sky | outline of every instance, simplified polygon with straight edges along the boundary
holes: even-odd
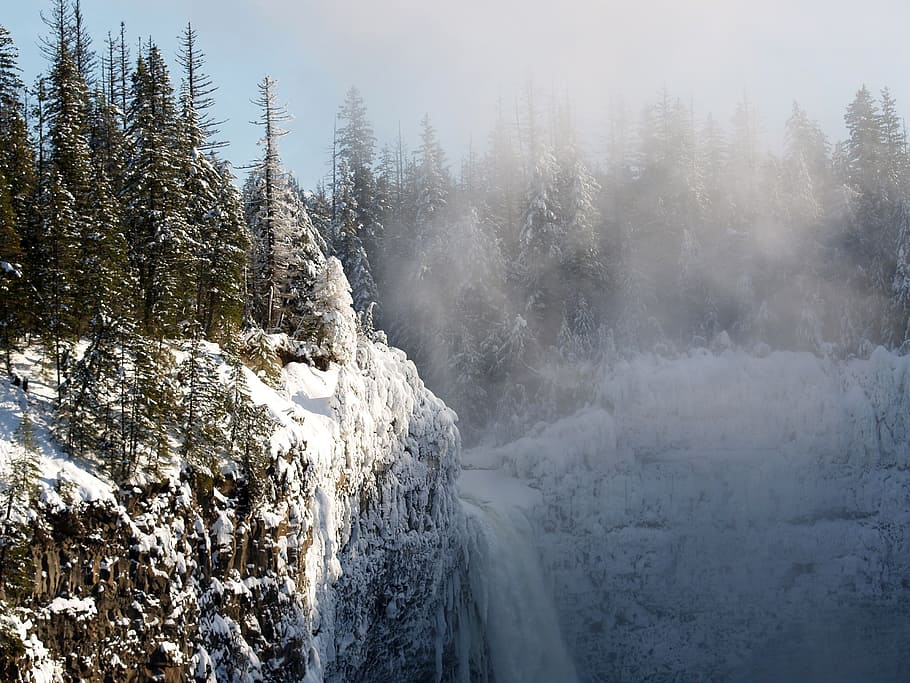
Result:
[[[180,73],[173,61],[181,28],[191,21],[208,60],[207,70],[218,87],[215,116],[228,120],[222,134],[232,145],[223,153],[239,168],[258,157],[258,131],[248,122],[256,118],[256,85],[267,72],[279,81],[279,96],[294,117],[281,144],[283,160],[305,187],[313,187],[327,172],[335,113],[347,89],[355,84],[363,94],[380,143],[394,140],[399,126],[415,147],[421,117],[429,114],[451,159],[457,161],[470,144],[482,147],[501,101],[508,114],[530,81],[540,103],[570,97],[579,125],[596,152],[603,149],[610,106],[621,100],[634,112],[664,87],[693,105],[697,115],[728,121],[736,101],[745,94],[757,104],[769,146],[777,144],[794,98],[836,139],[843,137],[843,110],[863,82],[875,91],[889,85],[903,111],[910,111],[910,86],[908,82],[910,5],[903,0],[627,0],[159,0],[150,1],[82,0],[83,15],[99,49],[108,30],[116,32],[122,19],[133,44],[150,35],[171,60],[176,87]],[[6,2],[0,22],[10,30],[18,47],[25,80],[31,82],[48,66],[38,50],[38,37],[47,33],[39,18],[49,1]]]

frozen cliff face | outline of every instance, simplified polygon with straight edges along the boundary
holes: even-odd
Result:
[[[541,498],[524,502],[567,645],[581,680],[731,680],[900,681],[910,669],[910,438],[910,359],[878,351],[869,359],[842,363],[784,352],[757,359],[741,353],[701,354],[670,361],[645,356],[605,370],[599,381],[600,404],[552,424],[540,426],[527,436],[501,448],[466,453],[467,466],[499,468],[538,490]]]
[[[29,595],[10,597],[0,630],[12,654],[2,662],[5,674],[29,680],[83,679],[88,681],[152,679],[170,681],[397,681],[438,679],[453,667],[454,604],[464,599],[457,576],[465,567],[464,522],[455,494],[459,442],[453,414],[425,388],[404,353],[363,341],[353,362],[322,371],[300,363],[285,364],[276,389],[246,371],[254,402],[265,405],[276,422],[265,500],[249,514],[238,501],[238,486],[229,468],[213,482],[187,476],[176,466],[163,481],[119,491],[83,464],[72,461],[51,446],[40,383],[32,382],[31,408],[40,445],[42,503],[38,509],[15,511],[37,529],[32,549],[36,587]],[[26,401],[20,391],[4,383],[0,390],[0,466],[8,463],[14,448],[13,431]]]

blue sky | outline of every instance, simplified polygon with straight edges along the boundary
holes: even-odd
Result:
[[[349,85],[357,85],[364,95],[380,142],[393,140],[400,121],[405,137],[415,141],[420,117],[429,112],[453,160],[468,146],[484,141],[500,96],[511,111],[517,93],[530,78],[542,97],[571,95],[579,120],[596,147],[603,134],[610,101],[621,95],[633,111],[664,86],[693,103],[698,113],[727,121],[737,98],[745,91],[757,102],[770,145],[774,144],[795,97],[834,139],[843,136],[842,110],[863,81],[875,90],[889,84],[903,111],[910,113],[910,43],[904,35],[910,20],[910,6],[896,0],[750,0],[548,0],[181,0],[129,1],[83,0],[83,11],[98,48],[123,19],[133,44],[149,34],[172,60],[181,28],[190,20],[199,33],[211,77],[219,87],[216,116],[229,119],[223,134],[232,144],[225,154],[236,166],[248,163],[258,155],[257,131],[247,122],[255,118],[256,84],[266,72],[278,79],[280,95],[294,117],[281,147],[286,164],[310,188],[326,172],[334,115]],[[34,0],[7,5],[0,18],[17,43],[26,80],[31,82],[46,66],[36,44],[45,31],[38,14],[50,4]]]

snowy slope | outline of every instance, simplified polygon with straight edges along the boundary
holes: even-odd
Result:
[[[841,363],[804,354],[776,353],[762,359],[731,351],[717,356],[700,351],[677,361],[645,356],[605,369],[598,381],[599,403],[503,447],[466,453],[467,466],[499,469],[538,490],[541,500],[524,504],[560,616],[561,630],[582,680],[734,680],[899,681],[910,669],[910,524],[910,359],[878,350],[868,359]]]
[[[23,413],[27,411],[32,419],[40,454],[40,477],[39,484],[43,501],[54,509],[66,505],[60,495],[61,490],[65,490],[70,498],[78,502],[114,503],[112,487],[84,463],[77,463],[55,446],[50,434],[53,392],[37,371],[39,367],[39,356],[34,352],[14,357],[13,371],[20,377],[29,377],[30,384],[28,394],[8,380],[0,381],[0,472],[5,472],[9,465],[13,452],[16,431],[20,424]]]

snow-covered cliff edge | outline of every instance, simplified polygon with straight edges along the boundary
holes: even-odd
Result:
[[[423,386],[412,363],[400,352],[377,343],[362,342],[355,362],[321,371],[300,363],[286,363],[274,389],[246,370],[254,402],[265,404],[278,425],[273,436],[266,499],[250,514],[244,513],[230,472],[212,482],[191,479],[176,468],[160,481],[119,491],[85,464],[74,462],[53,447],[40,385],[33,379],[30,397],[4,381],[0,387],[0,465],[7,465],[16,447],[13,432],[26,405],[34,421],[41,452],[40,506],[13,512],[36,531],[30,554],[35,589],[27,595],[8,596],[2,631],[3,680],[170,681],[355,681],[432,680],[451,675],[455,602],[464,599],[453,576],[464,567],[463,518],[455,493],[459,442],[453,414]]]

